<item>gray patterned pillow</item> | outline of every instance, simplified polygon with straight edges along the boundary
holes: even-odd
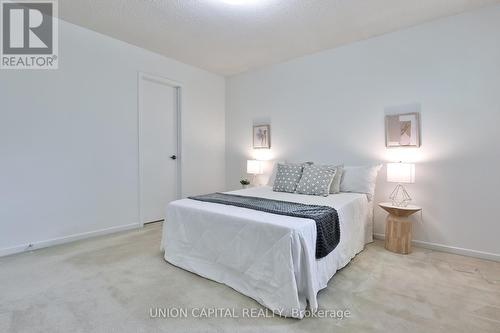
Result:
[[[338,169],[334,166],[308,165],[307,164],[304,168],[302,177],[296,189],[297,193],[311,195],[328,196],[330,192],[330,187],[336,173]]]
[[[280,192],[287,192],[291,193],[295,192],[297,185],[300,180],[302,175],[303,165],[299,164],[286,164],[278,163],[277,170],[276,178],[273,185],[273,191]]]

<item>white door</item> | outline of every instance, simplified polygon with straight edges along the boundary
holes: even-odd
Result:
[[[167,203],[176,199],[177,195],[177,118],[178,88],[162,81],[141,75],[139,81],[139,135],[140,163],[140,207],[141,223],[146,223],[163,220]]]

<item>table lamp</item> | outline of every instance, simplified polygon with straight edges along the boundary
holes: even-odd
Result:
[[[256,160],[247,160],[247,173],[253,175],[252,182],[253,183],[254,183],[256,175],[260,175],[263,174],[263,165],[262,161]]]
[[[387,182],[398,183],[398,184],[389,197],[393,205],[397,207],[407,207],[412,199],[402,184],[405,183],[415,183],[415,164],[403,163],[387,163]]]

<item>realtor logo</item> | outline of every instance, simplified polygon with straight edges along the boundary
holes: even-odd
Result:
[[[1,14],[1,57],[0,68],[5,69],[57,69],[58,65],[58,58],[57,54],[58,44],[58,33],[57,4],[56,0],[49,0],[39,1],[33,0],[29,1],[21,0],[17,1],[7,0],[0,0]]]

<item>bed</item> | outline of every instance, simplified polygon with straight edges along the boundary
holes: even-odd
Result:
[[[278,192],[274,192],[269,185],[225,193],[332,207],[338,211],[341,238],[336,248],[324,258],[316,259],[315,255],[316,237],[316,226],[313,220],[309,219],[285,216],[232,206],[186,199],[174,201],[167,206],[161,246],[165,260],[174,265],[215,281],[226,284],[241,293],[250,297],[279,315],[297,318],[303,318],[307,308],[312,311],[318,310],[317,293],[327,286],[328,282],[338,270],[348,264],[353,257],[364,249],[365,244],[372,241],[373,223],[373,205],[368,200],[366,194],[354,193],[344,193],[334,194],[324,197]]]

